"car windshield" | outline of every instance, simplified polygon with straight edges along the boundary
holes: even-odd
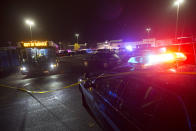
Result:
[[[55,57],[54,53],[52,49],[43,49],[29,48],[31,49],[27,49],[27,53],[28,59],[30,62],[42,61],[46,61],[51,58],[54,58]]]
[[[36,63],[34,62],[41,63],[46,62],[52,60],[50,59],[55,59],[55,53],[53,49],[48,49],[50,48],[46,49],[32,48],[28,48],[24,50],[23,51],[23,55],[21,57],[23,62],[26,63]]]

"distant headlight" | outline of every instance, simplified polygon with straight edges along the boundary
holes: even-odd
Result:
[[[54,64],[51,64],[50,66],[52,69],[56,67],[58,65]]]
[[[24,66],[19,69],[22,71],[26,71],[27,70],[26,67],[24,67]]]

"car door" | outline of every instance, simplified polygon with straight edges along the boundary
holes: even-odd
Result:
[[[125,95],[126,91],[126,86],[124,86],[124,81],[125,83],[123,76],[116,76],[107,80],[105,89],[106,89],[105,97],[107,100],[106,107],[106,114],[110,117],[120,130],[138,130],[136,126],[135,125],[129,126],[128,126],[129,124],[128,119],[122,114],[120,110],[119,110],[122,105],[121,104],[123,103],[122,96]]]
[[[119,129],[114,120],[113,117],[110,116],[115,115],[113,106],[110,100],[110,97],[116,98],[116,94],[115,94],[112,92],[110,87],[111,87],[112,78],[100,78],[98,79],[97,80],[95,84],[95,88],[93,92],[94,93],[93,95],[95,99],[96,107],[100,114],[103,118],[105,122],[109,125],[111,129],[115,130],[119,130]]]
[[[124,83],[120,75],[115,77],[101,78],[102,79],[97,81],[95,86],[95,90],[94,94],[97,108],[102,115],[106,120],[112,128],[114,130],[124,130],[128,129],[137,130],[137,128],[133,126],[130,128],[126,128],[128,124],[128,122],[127,120],[122,114],[119,110],[119,104],[120,104],[122,100],[120,96],[124,94],[125,92],[125,88],[120,86]]]
[[[127,78],[123,84],[126,88],[125,94],[121,96],[122,100],[119,107],[118,107],[120,111],[128,120],[130,124],[129,123],[130,126],[133,122],[140,130],[172,130],[187,129],[186,122],[185,114],[183,110],[182,105],[177,96],[169,92],[156,83],[155,83],[150,79],[145,79],[140,76],[140,77],[136,76],[132,76]]]
[[[152,87],[146,82],[141,78],[132,76],[131,77],[129,76],[124,82],[123,86],[125,86],[126,90],[124,94],[121,97],[122,100],[119,107],[118,107],[121,112],[128,120],[131,125],[133,123],[137,128],[141,130],[145,130],[147,128],[148,124],[153,117],[154,109],[155,111],[158,102],[160,101],[161,97],[160,92],[158,92],[154,91]],[[153,95],[150,94],[153,93]]]

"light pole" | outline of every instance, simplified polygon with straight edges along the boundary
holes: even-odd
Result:
[[[78,42],[79,34],[77,33],[76,32],[75,36],[77,40],[77,44]]]
[[[175,38],[177,41],[178,28],[179,12],[180,8],[180,4],[181,4],[185,1],[183,0],[176,0],[174,3],[175,6],[177,6],[177,12],[176,16],[177,14],[176,19],[176,25]]]
[[[148,34],[148,38],[149,40],[151,28],[147,27],[149,28],[146,28],[146,30]]]
[[[32,39],[32,26],[34,26],[34,22],[31,20],[27,20],[25,21],[28,26],[29,24],[30,33],[31,41]]]

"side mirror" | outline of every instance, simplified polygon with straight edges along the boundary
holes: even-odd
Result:
[[[84,73],[82,77],[83,77],[83,78],[86,82],[85,81],[84,87],[87,88],[92,87],[93,83],[93,82],[90,78],[90,73]]]

